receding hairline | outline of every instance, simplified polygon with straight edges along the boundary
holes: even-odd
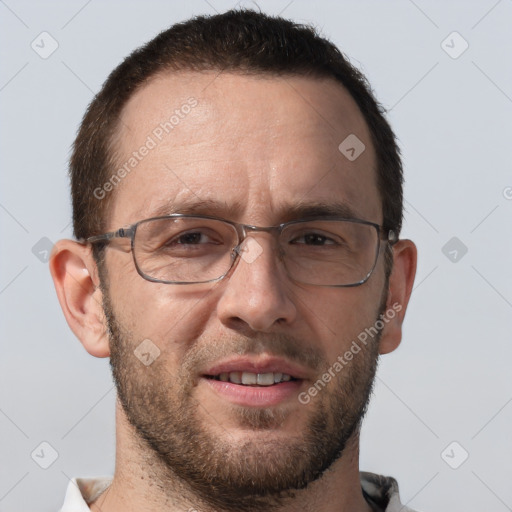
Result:
[[[158,80],[167,80],[174,77],[178,80],[196,75],[211,76],[212,80],[203,89],[203,91],[212,84],[214,80],[221,76],[248,77],[256,80],[267,81],[279,79],[292,78],[303,79],[307,81],[322,83],[331,84],[343,91],[357,109],[367,129],[369,134],[372,134],[364,114],[354,97],[342,81],[327,73],[305,71],[304,73],[297,71],[283,71],[277,72],[272,70],[268,71],[262,70],[232,68],[226,69],[222,69],[211,67],[197,70],[192,67],[174,67],[166,66],[149,76],[132,91],[129,96],[124,102],[118,116],[120,119],[124,114],[129,104],[139,95],[150,87]],[[119,128],[121,123],[119,122],[113,126],[112,135],[112,139],[119,136]]]
[[[400,228],[402,216],[401,187],[403,179],[399,150],[394,133],[384,117],[385,111],[375,97],[367,79],[340,49],[311,26],[241,8],[212,16],[198,16],[173,25],[131,53],[113,70],[86,112],[75,142],[70,168],[72,184],[74,235],[83,237],[101,232],[112,213],[111,202],[118,189],[113,189],[99,204],[95,191],[116,172],[116,165],[122,161],[124,151],[119,151],[116,145],[123,133],[118,119],[134,96],[162,75],[192,73],[228,73],[267,79],[294,76],[322,81],[326,79],[343,88],[362,114],[363,124],[370,134],[371,145],[374,152],[378,183],[386,225]],[[392,187],[396,187],[396,198],[391,194]]]

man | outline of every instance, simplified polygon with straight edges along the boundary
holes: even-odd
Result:
[[[244,9],[210,17],[199,17],[172,27],[129,56],[110,76],[85,115],[74,146],[71,171],[75,241],[61,240],[52,253],[51,270],[59,299],[69,325],[91,355],[110,359],[118,394],[116,413],[117,445],[114,479],[74,479],[69,486],[62,511],[254,511],[403,511],[395,479],[358,472],[359,427],[370,396],[379,355],[393,351],[401,342],[401,327],[415,276],[416,248],[411,241],[398,239],[402,220],[402,168],[394,136],[366,82],[333,45],[304,26]]]

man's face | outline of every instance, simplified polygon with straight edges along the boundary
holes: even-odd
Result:
[[[106,253],[107,283],[103,283],[105,310],[111,332],[111,361],[124,413],[139,436],[149,443],[171,473],[176,474],[213,503],[216,499],[240,508],[256,503],[254,497],[305,486],[333,464],[355,431],[368,399],[376,367],[378,339],[373,339],[306,404],[298,399],[349,349],[353,340],[379,317],[386,297],[383,253],[371,278],[360,287],[338,288],[301,285],[290,280],[276,254],[271,233],[251,233],[262,251],[256,258],[241,258],[225,279],[210,284],[172,285],[149,282],[137,274],[127,241],[116,242]],[[134,95],[123,112],[116,159],[120,167],[151,137],[156,143],[117,187],[109,223],[110,230],[167,212],[210,214],[246,224],[269,226],[297,218],[292,208],[306,204],[344,205],[359,218],[382,224],[381,203],[376,183],[375,156],[363,118],[349,94],[335,82],[293,77],[276,78],[207,73],[185,73],[159,76]],[[232,372],[290,374],[293,380],[260,387],[216,380],[215,375]],[[367,147],[358,158],[351,162],[337,148],[348,135],[355,134]],[[142,341],[150,339],[161,353],[148,367],[133,354]],[[179,110],[179,122],[158,140],[154,131]],[[192,96],[198,103],[192,109],[181,109]]]

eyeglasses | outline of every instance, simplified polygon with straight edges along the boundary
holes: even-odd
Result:
[[[367,281],[375,268],[379,254],[381,240],[393,245],[399,239],[393,230],[386,231],[377,224],[363,220],[334,217],[319,217],[297,220],[270,227],[260,227],[237,223],[209,216],[195,216],[183,214],[174,214],[142,220],[116,231],[87,238],[83,242],[92,244],[109,242],[117,238],[131,239],[131,250],[137,271],[146,280],[167,284],[186,284],[215,282],[225,277],[240,257],[250,263],[259,256],[263,249],[254,239],[246,239],[249,233],[260,231],[272,234],[276,240],[275,250],[291,280],[303,284],[332,287],[349,287],[361,285]]]

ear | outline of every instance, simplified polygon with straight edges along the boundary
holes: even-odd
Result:
[[[108,357],[110,353],[108,339],[108,333],[102,305],[102,295],[99,285],[99,279],[97,267],[92,254],[92,248],[71,240],[61,240],[55,244],[50,259],[50,270],[60,304],[68,324],[88,352],[95,357]]]
[[[386,306],[386,311],[394,311],[395,315],[391,318],[391,314],[388,314],[389,321],[384,330],[379,345],[379,354],[385,354],[391,352],[397,348],[401,341],[402,335],[402,326],[413,285],[416,272],[417,258],[417,250],[415,244],[409,240],[400,240],[393,247],[393,268],[389,280],[389,288]]]

